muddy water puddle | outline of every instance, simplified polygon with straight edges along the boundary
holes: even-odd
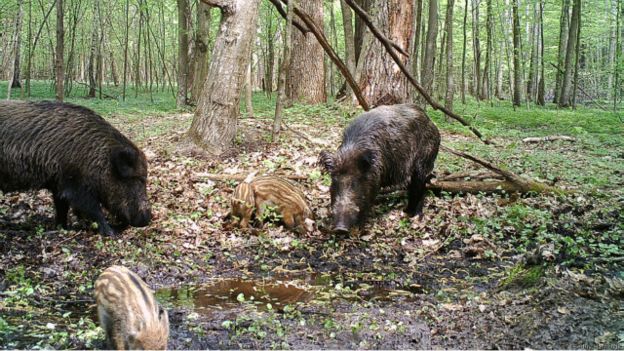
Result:
[[[170,288],[163,288],[156,292],[159,299],[177,307],[192,309],[199,314],[210,314],[216,311],[236,310],[244,306],[254,305],[259,310],[265,310],[269,308],[281,311],[288,305],[312,303],[321,303],[338,299],[349,301],[388,301],[398,299],[414,299],[417,295],[422,293],[422,288],[416,284],[399,288],[388,286],[388,282],[372,280],[359,280],[337,275],[308,273],[301,275],[275,276],[270,278],[248,279],[240,278],[219,280],[212,283],[201,285],[186,285]]]

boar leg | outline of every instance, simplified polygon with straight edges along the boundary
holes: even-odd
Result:
[[[81,198],[72,198],[70,201],[72,207],[79,210],[85,217],[97,223],[99,233],[103,235],[112,236],[116,234],[116,233],[110,225],[106,219],[99,203],[94,197],[93,195],[89,194],[83,193]]]
[[[67,230],[67,222],[69,207],[69,202],[66,200],[60,197],[57,193],[53,193],[53,199],[55,207],[56,213],[56,226],[61,226]]]
[[[415,173],[412,178],[408,187],[408,204],[405,210],[408,216],[412,217],[416,215],[421,215],[424,203],[424,199],[426,186],[426,180]]]

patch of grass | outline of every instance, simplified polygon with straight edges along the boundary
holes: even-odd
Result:
[[[545,273],[545,267],[541,265],[525,267],[524,265],[518,264],[509,270],[506,277],[500,282],[500,286],[505,289],[514,288],[528,289],[537,285]]]

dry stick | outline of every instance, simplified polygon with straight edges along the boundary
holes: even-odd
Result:
[[[365,111],[371,110],[359,87],[353,77],[344,63],[328,42],[322,31],[310,17],[296,7],[293,8],[295,14],[306,24],[308,30],[302,30],[301,26],[294,25],[304,33],[311,32],[315,36],[317,40],[331,60],[334,62],[345,78],[347,82],[352,89],[359,103]],[[280,0],[269,0],[278,10],[283,17],[286,13],[281,6]],[[287,3],[289,2],[286,0],[281,0]]]
[[[410,82],[432,107],[436,110],[440,110],[450,117],[458,121],[463,125],[470,129],[480,140],[487,144],[494,144],[490,141],[485,139],[481,133],[468,122],[460,116],[448,109],[431,98],[410,73],[405,66],[400,60],[393,48],[393,42],[380,32],[374,25],[369,15],[357,4],[352,0],[345,0],[348,5],[353,9],[377,38],[384,46],[389,54]]]
[[[197,182],[206,180],[219,181],[224,181],[231,180],[242,181],[247,178],[248,174],[241,175],[239,174],[217,174],[197,173],[192,176],[191,181]],[[307,180],[309,176],[301,175],[290,175],[278,174],[277,176],[293,180]]]
[[[554,135],[556,136],[535,137],[528,137],[521,140],[525,143],[529,143],[548,142],[560,140],[574,142],[577,140],[574,138],[569,136],[559,135]]]

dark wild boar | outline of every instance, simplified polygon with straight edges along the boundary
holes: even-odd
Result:
[[[109,349],[124,350],[166,350],[169,332],[169,324],[167,311],[158,304],[152,291],[140,277],[125,267],[121,266],[112,266],[105,270],[98,278],[95,284],[95,294],[100,325],[106,334],[106,338]]]
[[[332,181],[330,190],[333,221],[333,230],[337,232],[347,232],[353,227],[363,224],[379,190],[384,187],[408,187],[408,202],[405,212],[410,216],[422,213],[426,182],[433,169],[440,142],[440,136],[437,128],[420,107],[412,104],[400,104],[402,105],[381,106],[363,114],[354,120],[344,131],[342,143],[334,155],[324,150],[319,156],[319,161],[331,175]]]
[[[0,106],[0,190],[7,192],[48,188],[52,193],[56,211],[56,223],[65,227],[70,205],[79,214],[96,222],[100,233],[110,235],[115,233],[102,211],[103,206],[120,224],[120,228],[129,225],[140,227],[148,225],[152,217],[146,190],[147,164],[144,154],[128,139],[96,113],[84,107],[59,102],[27,102],[1,101]]]
[[[235,190],[231,201],[232,207],[232,215],[236,217],[240,218],[240,226],[246,228],[249,224],[251,218],[255,212],[256,218],[262,218],[267,206],[274,206],[282,217],[282,220],[287,228],[291,229],[313,231],[313,226],[311,222],[314,217],[306,201],[303,193],[289,181],[283,178],[276,176],[261,176],[251,179],[249,177],[245,181],[241,182]]]

